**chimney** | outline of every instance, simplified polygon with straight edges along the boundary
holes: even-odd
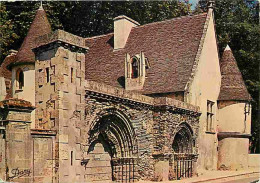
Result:
[[[114,19],[114,49],[117,49],[124,48],[131,30],[133,26],[134,27],[140,25],[139,23],[126,16],[122,15],[115,18]]]
[[[9,55],[16,55],[18,51],[13,49],[9,50]]]

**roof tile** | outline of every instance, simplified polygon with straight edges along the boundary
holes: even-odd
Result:
[[[101,36],[86,39],[86,45],[90,48],[88,53],[86,55],[86,79],[87,79],[103,83],[117,87],[124,87],[124,68],[125,54],[128,53],[132,56],[138,54],[142,51],[149,61],[151,67],[147,70],[146,79],[142,93],[146,94],[157,93],[164,93],[169,92],[184,91],[186,83],[188,82],[203,32],[205,21],[206,21],[207,13],[196,15],[177,18],[160,22],[152,23],[132,28],[126,44],[125,48],[118,50],[113,50],[113,33]]]
[[[32,53],[32,49],[34,46],[34,39],[38,37],[51,32],[51,27],[48,21],[45,11],[41,8],[37,10],[35,17],[25,38],[18,52],[15,61],[10,65],[15,65],[19,63],[34,63],[35,61],[35,56],[33,52]]]
[[[251,97],[247,90],[240,71],[237,65],[237,63],[230,48],[227,46],[222,56],[220,64],[221,74],[222,76],[220,93],[218,99],[219,100],[233,100],[246,101],[251,100]]]

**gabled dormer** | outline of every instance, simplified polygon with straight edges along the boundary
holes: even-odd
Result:
[[[146,59],[143,52],[139,52],[141,53],[133,56],[130,56],[127,52],[125,59],[125,89],[128,90],[139,90],[143,89],[145,78],[146,65],[149,66],[146,63]]]

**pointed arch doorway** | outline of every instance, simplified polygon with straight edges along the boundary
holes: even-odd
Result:
[[[171,166],[173,171],[172,176],[170,179],[175,179],[179,180],[183,178],[193,177],[192,176],[194,172],[194,162],[196,159],[197,155],[193,153],[193,150],[195,143],[194,144],[193,133],[192,128],[186,123],[181,123],[183,124],[179,125],[176,131],[173,142],[172,146],[173,152],[173,158]]]
[[[136,178],[136,173],[135,169],[137,153],[137,149],[134,131],[130,123],[125,116],[121,114],[116,112],[112,112],[105,115],[100,118],[91,127],[89,133],[89,146],[88,155],[89,161],[86,167],[89,176],[85,177],[88,181],[90,180],[93,182],[134,182]]]

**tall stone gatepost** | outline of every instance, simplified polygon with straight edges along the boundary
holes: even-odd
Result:
[[[44,130],[54,130],[58,132],[55,138],[54,157],[54,182],[71,182],[82,181],[84,177],[84,174],[80,172],[85,169],[81,165],[81,150],[82,148],[81,143],[85,140],[81,136],[81,122],[84,117],[84,93],[85,71],[85,54],[87,50],[84,39],[60,30],[47,34],[36,39],[34,51],[36,56],[35,72],[36,78],[36,84],[35,88],[36,94],[36,128]]]
[[[30,135],[31,113],[34,108],[30,102],[24,100],[18,99],[8,99],[0,102],[0,150],[0,178],[8,181],[21,182],[32,182],[32,163],[31,159],[32,155],[32,149]]]

